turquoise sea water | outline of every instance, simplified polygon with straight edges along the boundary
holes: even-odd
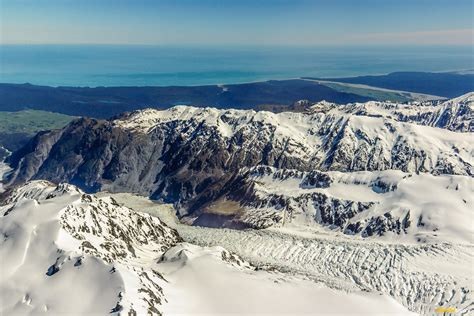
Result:
[[[443,71],[473,69],[472,47],[284,47],[186,47],[95,45],[0,45],[0,83],[27,83],[56,86],[145,86],[194,85],[238,83],[271,79],[281,79],[305,76],[330,77],[352,76],[371,74],[383,74],[396,71]]]

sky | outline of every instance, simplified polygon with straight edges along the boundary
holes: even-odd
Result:
[[[194,45],[468,45],[473,46],[474,12],[474,0],[237,0],[65,0],[0,0],[0,44],[109,44]]]

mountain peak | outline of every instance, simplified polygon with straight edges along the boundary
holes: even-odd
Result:
[[[100,190],[132,192],[175,204],[180,215],[194,217],[213,210],[220,198],[235,191],[244,196],[252,191],[242,191],[245,186],[237,181],[245,170],[261,165],[300,172],[357,172],[364,171],[373,172],[393,170],[409,173],[420,173],[473,176],[474,172],[472,153],[474,144],[472,111],[464,105],[447,107],[434,104],[402,104],[386,102],[351,103],[344,105],[320,102],[304,113],[288,112],[275,113],[263,111],[218,109],[181,106],[159,111],[152,109],[134,112],[118,119],[108,121],[88,120],[72,123],[61,131],[48,132],[37,136],[24,149],[12,154],[9,160],[14,170],[8,177],[8,185],[17,185],[29,180],[41,178],[56,182],[66,181],[78,184],[82,189],[92,192]],[[242,225],[243,221],[229,222],[224,225]],[[240,202],[233,208],[237,212],[243,208]]]
[[[24,294],[29,304],[16,304],[17,295],[8,296],[3,303],[8,306],[11,314],[21,313],[25,307],[36,310],[54,308],[54,313],[69,313],[73,307],[74,313],[85,314],[97,313],[105,314],[111,311],[130,310],[143,315],[160,304],[162,277],[152,270],[139,264],[145,259],[150,260],[157,259],[169,248],[181,240],[176,231],[168,227],[157,218],[147,214],[137,213],[120,205],[111,198],[99,198],[84,193],[72,185],[64,184],[54,185],[45,181],[32,181],[10,192],[10,196],[0,208],[0,232],[4,238],[0,252],[3,263],[0,278],[3,292]],[[71,283],[74,283],[74,295],[67,290],[71,288]],[[42,291],[46,288],[53,288],[59,291]],[[81,303],[75,302],[77,297],[81,298]]]

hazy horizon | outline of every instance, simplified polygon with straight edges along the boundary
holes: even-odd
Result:
[[[133,44],[156,45],[254,45],[262,46],[281,45],[287,46],[326,45],[348,46],[353,45],[473,45],[473,2],[468,0],[447,1],[443,0],[397,1],[351,0],[321,1],[298,0],[250,1],[225,1],[207,0],[203,1],[139,0],[69,1],[52,0],[46,1],[14,0],[1,2],[1,44]]]
[[[2,61],[0,72],[1,83],[28,83],[53,86],[140,86],[153,85],[157,86],[227,84],[304,77],[340,77],[364,75],[377,75],[400,71],[420,71],[435,72],[472,70],[472,51],[469,46],[391,47],[382,47],[354,46],[350,49],[342,49],[336,46],[303,47],[273,46],[200,46],[154,45],[88,45],[84,44],[66,45],[55,44],[43,45],[0,45],[0,54]]]

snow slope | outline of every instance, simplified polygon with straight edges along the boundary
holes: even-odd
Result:
[[[353,114],[359,116],[381,117],[403,122],[413,122],[423,125],[433,126],[462,132],[473,131],[470,122],[473,117],[474,91],[443,102],[424,102],[402,103],[371,101],[364,103],[352,103],[340,105],[324,101],[311,105],[307,114],[322,113],[329,115]],[[116,120],[115,124],[127,129],[133,129],[147,133],[160,124],[173,121],[186,121],[191,120],[202,121],[209,125],[217,126],[219,131],[223,136],[230,137],[240,125],[246,124],[254,120],[266,122],[280,126],[282,133],[284,128],[294,128],[294,131],[301,129],[308,129],[308,125],[288,127],[286,122],[299,118],[303,122],[307,120],[299,114],[287,112],[279,113],[274,113],[263,111],[226,109],[222,110],[211,108],[199,108],[188,106],[176,106],[167,110],[148,109],[135,111]],[[448,118],[457,118],[457,125],[453,121],[443,122]]]
[[[45,181],[32,181],[7,194],[0,209],[0,261],[1,265],[0,284],[0,314],[5,315],[71,315],[144,314],[187,315],[192,314],[221,315],[228,312],[249,315],[257,313],[270,314],[277,311],[293,315],[307,313],[323,315],[327,312],[376,315],[382,309],[389,315],[411,315],[408,311],[394,300],[385,295],[363,292],[344,293],[313,282],[275,272],[257,271],[248,263],[221,247],[203,247],[181,242],[180,236],[156,217],[121,206],[112,198],[89,195],[68,184],[54,185]],[[346,303],[341,307],[335,303],[342,298]]]
[[[242,207],[241,212],[232,220],[246,223],[253,227],[286,226],[312,226],[319,225],[351,235],[383,237],[385,239],[395,239],[406,242],[452,242],[470,244],[474,243],[474,178],[465,176],[420,174],[405,173],[399,170],[348,172],[300,172],[296,170],[278,169],[265,166],[259,166],[244,172],[243,179],[237,181],[234,187],[240,187],[240,191],[228,194],[225,199],[238,201]]]
[[[184,243],[171,249],[164,255],[164,259],[158,266],[169,282],[164,288],[168,301],[163,307],[164,315],[277,315],[406,315],[412,314],[405,310],[393,299],[387,296],[376,293],[358,291],[350,293],[329,288],[321,283],[317,283],[286,274],[276,272],[256,271],[229,265],[226,261],[221,261],[222,247],[201,247]]]
[[[39,134],[23,149],[12,154],[7,160],[14,170],[8,177],[6,185],[17,185],[33,179],[45,179],[56,183],[65,182],[76,184],[88,192],[107,190],[114,192],[133,192],[176,204],[182,214],[203,210],[213,197],[224,194],[219,189],[242,169],[263,165],[283,169],[334,171],[343,172],[397,170],[410,173],[452,174],[474,176],[474,134],[472,130],[472,93],[440,104],[402,104],[383,102],[356,103],[343,105],[321,102],[309,107],[304,113],[285,112],[277,113],[262,111],[203,108],[180,106],[161,111],[151,109],[133,112],[111,120],[77,119],[63,129]]]
[[[45,181],[32,181],[7,193],[0,208],[0,269],[0,314],[5,315],[150,315],[187,315],[191,314],[220,315],[231,312],[246,315],[279,313],[293,315],[308,313],[325,316],[327,312],[360,315],[377,315],[381,310],[390,315],[412,315],[405,308],[388,296],[375,292],[354,291],[347,293],[331,289],[322,284],[280,273],[260,270],[221,247],[203,247],[181,242],[181,237],[159,219],[144,213],[138,213],[118,204],[113,198],[85,194],[72,185],[65,184],[55,185]],[[343,306],[336,304],[342,299],[346,302]]]
[[[1,182],[2,178],[3,180],[4,175],[8,173],[11,169],[8,165],[3,162],[0,162],[0,193],[3,192],[3,184]]]
[[[414,312],[429,315],[439,306],[456,307],[462,316],[473,312],[474,170],[473,97],[471,93],[442,103],[399,104],[386,102],[374,102],[339,105],[323,102],[313,105],[304,113],[273,113],[178,106],[164,111],[151,110],[137,111],[109,121],[82,118],[63,129],[40,134],[26,147],[9,158],[14,170],[10,173],[0,214],[0,253],[4,272],[1,276],[2,311],[8,314],[67,313],[115,313],[120,312],[188,314],[195,310],[220,315],[229,308],[241,313],[286,311],[309,312],[369,313],[375,311],[405,313],[393,300]],[[145,199],[123,194],[110,198],[107,194],[89,195],[70,185],[53,185],[47,181],[24,182],[39,177],[56,182],[69,181],[91,191],[132,192],[173,203],[175,207],[156,205]],[[240,231],[183,225],[173,216],[177,212],[187,224],[222,227],[249,227],[270,229]],[[343,298],[348,306],[323,306],[325,302],[335,302],[337,297]],[[43,291],[52,286],[59,291]]]
[[[474,311],[473,285],[474,281],[474,249],[472,244],[459,244],[446,242],[426,244],[408,244],[395,240],[361,239],[348,236],[336,231],[321,230],[316,227],[288,227],[257,230],[240,230],[191,226],[179,222],[174,213],[173,207],[169,205],[159,205],[145,198],[123,193],[113,195],[114,199],[135,210],[157,216],[170,226],[176,229],[185,241],[202,246],[222,246],[262,269],[278,270],[286,276],[303,276],[308,280],[319,282],[339,291],[379,291],[390,296],[410,310],[423,315],[436,315],[435,309],[440,306],[456,308],[459,315],[471,315]]]
[[[161,303],[163,297],[160,285],[163,281],[159,274],[145,264],[159,257],[164,250],[177,243],[180,239],[175,231],[163,225],[159,219],[145,214],[137,214],[126,208],[118,206],[112,199],[105,198],[99,199],[83,193],[71,185],[63,184],[56,186],[44,181],[34,181],[11,192],[0,208],[0,262],[1,266],[0,283],[0,292],[1,298],[0,315],[12,315],[65,314],[69,315],[106,314],[133,310],[140,314],[155,310]]]

